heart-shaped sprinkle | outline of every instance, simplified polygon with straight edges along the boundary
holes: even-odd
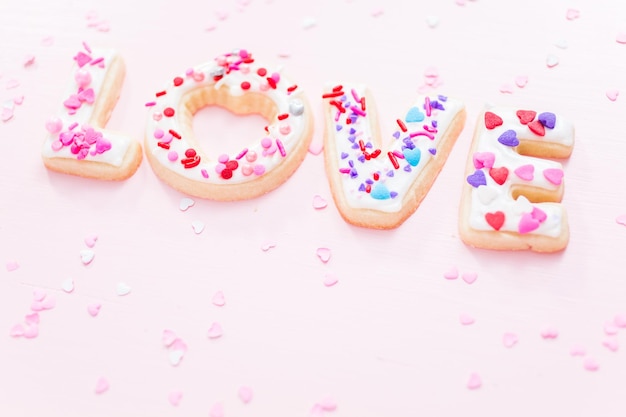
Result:
[[[555,46],[560,49],[567,49],[569,45],[567,40],[564,39],[560,39],[554,43]]]
[[[472,325],[475,321],[475,320],[471,315],[464,313],[463,313],[459,315],[459,322],[463,325]]]
[[[533,206],[530,202],[525,196],[521,195],[515,200],[515,201],[512,208],[514,213],[518,215],[520,215],[527,212],[531,212],[533,210]]]
[[[558,330],[552,326],[548,326],[543,329],[540,333],[540,334],[543,339],[556,339],[558,336]]]
[[[545,127],[550,129],[554,129],[556,122],[556,116],[554,113],[548,112],[544,112],[538,115],[538,121]]]
[[[418,108],[416,107],[411,107],[408,111],[405,117],[405,121],[408,123],[415,123],[423,121],[425,117],[424,113]]]
[[[559,63],[559,59],[556,55],[552,54],[549,54],[546,58],[546,65],[548,68],[552,68],[558,65]]]
[[[505,334],[504,332],[502,339],[503,345],[507,348],[512,348],[518,341],[518,336],[515,334],[510,332],[506,332]]]
[[[175,332],[171,330],[167,329],[165,329],[162,334],[162,341],[164,345],[164,346],[169,347],[172,345],[177,338]]]
[[[154,112],[152,116],[153,120],[158,121],[160,121],[161,120],[163,116],[161,112]]]
[[[178,366],[182,360],[184,356],[185,352],[181,350],[172,350],[168,353],[168,357],[169,363],[173,366]]]
[[[182,399],[183,393],[180,391],[171,391],[168,395],[168,399],[169,403],[173,406],[178,406],[180,403]]]
[[[87,311],[90,316],[95,317],[99,314],[101,308],[101,304],[99,303],[92,303],[87,306]]]
[[[461,277],[463,281],[470,285],[474,283],[477,279],[478,276],[476,272],[464,272]]]
[[[210,411],[209,413],[209,417],[224,417],[224,413],[223,404],[221,403],[217,403],[212,406]]]
[[[573,356],[585,356],[586,354],[586,349],[583,347],[578,345],[574,345],[570,350],[570,355]]]
[[[391,195],[388,189],[385,184],[378,182],[373,188],[370,193],[371,197],[377,200],[385,200],[391,198]]]
[[[13,99],[13,103],[15,103],[17,105],[22,105],[24,101],[24,96],[22,95],[18,96],[15,96]]]
[[[468,380],[466,385],[468,389],[473,390],[480,388],[482,385],[482,380],[480,376],[476,373],[471,373]]]
[[[524,234],[529,233],[535,230],[540,226],[540,222],[531,215],[531,213],[526,213],[522,215],[518,225],[518,230],[520,234]]]
[[[624,329],[626,328],[626,314],[618,314],[614,316],[613,322],[617,328]]]
[[[518,110],[516,113],[517,117],[519,118],[520,122],[521,123],[525,125],[533,121],[537,113],[535,111],[529,110]]]
[[[337,284],[338,282],[338,277],[331,273],[329,273],[325,275],[323,281],[324,286],[329,287],[331,287]]]
[[[477,169],[488,168],[492,168],[495,160],[495,154],[491,152],[475,152],[472,157],[474,166]]]
[[[131,293],[132,288],[123,282],[119,282],[116,286],[116,294],[119,296],[125,296]]]
[[[516,132],[513,130],[508,130],[504,132],[498,137],[498,142],[506,146],[514,147],[518,145],[519,145],[519,140],[518,140]]]
[[[90,248],[93,248],[95,245],[98,239],[98,236],[94,235],[90,235],[92,236],[87,236],[84,240],[85,245]]]
[[[561,169],[553,168],[548,168],[543,171],[543,174],[546,179],[547,180],[551,183],[555,185],[560,185],[562,182],[563,177],[564,173]]]
[[[314,155],[318,155],[322,153],[323,149],[323,141],[319,140],[313,140],[310,145],[308,150],[309,152],[310,153]]]
[[[501,84],[499,88],[499,91],[504,94],[512,94],[514,91],[513,85],[509,83],[503,83],[505,84]]]
[[[618,224],[626,226],[626,214],[622,214],[622,215],[617,216],[615,220]]]
[[[498,168],[492,168],[489,170],[489,174],[492,179],[499,185],[503,185],[507,179],[509,174],[509,170],[505,167],[500,167]]]
[[[527,85],[528,81],[528,76],[524,75],[520,75],[516,77],[515,78],[515,83],[519,88],[523,88]]]
[[[622,44],[626,44],[626,32],[621,32],[617,34],[616,38],[616,42]]]
[[[588,371],[593,372],[597,371],[599,369],[599,365],[597,361],[593,358],[590,357],[586,357],[583,361],[583,368]]]
[[[63,102],[63,103],[65,107],[71,110],[79,109],[81,105],[81,101],[79,99],[77,95],[72,95],[67,99]]]
[[[225,297],[222,291],[218,291],[213,295],[212,300],[212,304],[219,307],[223,307],[226,304]]]
[[[89,249],[84,249],[80,251],[80,255],[81,261],[84,265],[86,265],[90,264],[93,260],[95,256],[95,252],[93,250]]]
[[[611,89],[606,91],[606,95],[608,99],[612,101],[616,101],[618,97],[619,93],[619,91],[615,89]]]
[[[209,339],[215,339],[220,338],[223,334],[223,330],[220,324],[216,322],[214,322],[210,327],[207,334]]]
[[[247,404],[252,400],[253,396],[253,389],[247,386],[241,386],[238,391],[238,396],[243,403]]]
[[[24,337],[28,339],[36,338],[39,334],[39,328],[38,324],[33,324],[26,326],[23,333],[23,337]]]
[[[331,252],[329,248],[327,248],[321,247],[317,249],[316,253],[318,257],[322,262],[327,263],[329,260],[331,256]]]
[[[566,15],[566,19],[572,21],[577,19],[580,17],[580,13],[579,10],[570,8],[570,9],[567,10]]]
[[[515,169],[514,172],[520,179],[527,181],[532,181],[534,177],[534,166],[531,164],[526,164],[528,165],[523,165]]]
[[[181,211],[185,211],[191,207],[194,206],[195,202],[194,200],[188,197],[183,197],[180,202],[179,204],[179,208]]]
[[[40,318],[39,313],[35,312],[36,313],[32,313],[25,315],[24,320],[25,318],[25,323],[28,325],[39,324],[40,322]]]
[[[315,195],[313,199],[313,207],[317,210],[327,207],[327,203],[326,199],[325,199],[319,195]]]
[[[467,177],[467,182],[475,188],[477,188],[480,186],[485,185],[487,184],[486,179],[484,172],[480,170],[476,170],[475,172]]]
[[[55,117],[53,117],[47,120],[45,125],[46,129],[49,133],[54,134],[58,133],[62,130],[63,124],[63,123],[60,118]]]
[[[417,148],[411,149],[406,148],[402,151],[406,161],[412,166],[416,166],[419,164],[421,157],[421,151],[420,149],[416,147]]]
[[[193,221],[191,225],[193,230],[195,234],[199,234],[202,233],[205,227],[205,226],[204,222],[197,220],[195,221]]]
[[[25,332],[24,327],[22,324],[18,323],[11,327],[11,328],[9,332],[10,337],[21,337],[23,336]]]
[[[327,397],[322,399],[315,404],[320,410],[327,412],[331,412],[336,410],[338,406],[337,402],[334,398],[330,397]]]
[[[499,116],[492,112],[487,111],[484,116],[485,124],[486,128],[490,130],[502,125],[503,123],[503,119]]]
[[[97,394],[101,394],[107,391],[110,387],[109,383],[107,379],[103,377],[100,377],[96,382],[95,389],[95,393]]]
[[[615,352],[619,350],[619,343],[617,338],[615,337],[610,337],[605,339],[602,343],[602,345],[608,349],[613,352]]]
[[[73,292],[74,288],[74,282],[71,278],[67,278],[69,279],[64,280],[61,286],[61,288],[64,292],[69,293]]]
[[[6,83],[5,87],[7,90],[14,89],[20,86],[20,82],[16,79],[9,79]]]
[[[547,214],[542,210],[535,206],[534,206],[532,210],[531,215],[533,218],[541,223],[545,221],[547,218]]]
[[[493,187],[480,187],[475,190],[477,193],[479,201],[484,205],[488,205],[498,197],[498,191]]]
[[[458,278],[459,274],[458,268],[454,266],[447,270],[449,271],[444,272],[443,277],[448,280],[455,280]]]
[[[85,102],[89,104],[93,104],[95,100],[95,94],[93,88],[89,88],[82,91],[78,94],[78,98],[81,102]]]
[[[40,289],[36,289],[34,290],[33,291],[33,301],[40,302],[44,300],[46,298],[47,294],[46,292]]]
[[[436,28],[438,25],[440,20],[439,17],[431,15],[430,15],[426,17],[426,21],[427,25],[431,28]]]

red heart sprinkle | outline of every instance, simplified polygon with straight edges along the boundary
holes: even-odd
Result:
[[[500,126],[504,123],[503,122],[502,118],[494,113],[486,111],[484,116],[485,120],[485,125],[487,129],[493,129],[496,127]]]
[[[516,113],[517,117],[519,118],[520,122],[521,123],[525,125],[533,121],[536,115],[536,112],[531,110],[518,110]]]
[[[506,167],[502,167],[498,168],[492,168],[489,170],[489,174],[497,184],[501,185],[505,182],[508,177],[509,171]]]
[[[505,214],[501,211],[497,211],[493,213],[486,213],[485,215],[485,219],[487,222],[493,229],[498,230],[503,226],[505,219]]]
[[[542,123],[538,120],[536,120],[528,124],[529,129],[535,134],[540,136],[544,136],[545,134],[545,128]]]
[[[237,169],[239,165],[237,161],[235,160],[230,160],[224,165],[226,165],[226,169],[233,171]]]

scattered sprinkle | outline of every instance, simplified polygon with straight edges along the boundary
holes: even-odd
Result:
[[[182,360],[188,349],[186,343],[181,339],[176,336],[173,331],[169,330],[164,330],[162,338],[163,342],[168,349],[168,360],[172,366],[178,366]]]
[[[313,199],[313,207],[318,210],[326,208],[328,204],[326,199],[325,199],[319,195],[315,195]]]
[[[619,328],[623,329],[626,328],[626,314],[618,314],[614,317],[613,321],[615,325]]]
[[[272,241],[266,241],[268,242],[264,242],[261,246],[262,251],[266,251],[265,252],[275,247],[276,247],[276,242]]]
[[[382,16],[384,14],[384,10],[381,8],[376,8],[371,12],[371,16],[375,18]]]
[[[218,402],[219,403],[214,404],[211,409],[209,415],[211,417],[224,417],[224,413],[223,404]]]
[[[616,42],[622,44],[626,44],[626,32],[620,32],[622,33],[618,33],[616,37]]]
[[[331,287],[337,284],[338,282],[338,278],[333,274],[328,273],[330,274],[326,274],[324,278],[323,283],[326,287]]]
[[[430,15],[426,17],[426,23],[429,27],[434,29],[435,28],[439,25],[440,20],[439,17],[431,15]]]
[[[504,83],[506,84],[502,84],[499,88],[499,91],[504,94],[512,94],[514,90],[513,85],[509,83]]]
[[[606,91],[606,96],[609,100],[614,101],[616,101],[618,97],[619,93],[619,91],[615,89],[611,89]]]
[[[570,8],[566,12],[566,19],[570,21],[572,21],[578,19],[580,16],[580,12],[579,10]]]
[[[597,371],[599,369],[599,365],[596,360],[590,357],[586,357],[583,361],[583,365],[584,369],[588,371],[593,372]]]
[[[43,38],[42,37],[41,44],[43,46],[47,46],[45,47],[52,46],[54,43],[54,37],[52,36],[47,36]]]
[[[619,347],[619,343],[617,338],[613,336],[609,337],[607,337],[602,343],[602,345],[612,352],[614,352],[618,351]]]
[[[1,110],[0,111],[0,119],[4,122],[6,122],[13,118],[14,114],[14,102],[12,101],[5,101],[2,106]]]
[[[473,284],[476,280],[478,276],[477,277],[477,273],[473,272],[465,272],[467,273],[463,273],[461,277],[463,281],[464,281],[468,284]]]
[[[307,18],[305,18],[302,22],[302,28],[306,30],[313,28],[317,25],[317,22],[315,18],[309,17]]]
[[[10,261],[6,263],[6,269],[8,272],[12,272],[20,268],[18,262],[14,261]]]
[[[89,235],[91,236],[87,236],[84,240],[85,245],[89,248],[93,248],[95,245],[98,239],[99,238],[95,235]]]
[[[549,54],[546,59],[546,64],[548,68],[552,68],[558,65],[559,63],[559,59],[556,55],[552,54]]]
[[[516,76],[514,81],[518,88],[523,88],[527,85],[528,81],[528,76],[526,75],[518,75],[520,76]]]
[[[92,303],[87,306],[87,311],[90,316],[94,317],[98,316],[99,313],[101,308],[101,304],[96,302],[97,303]]]
[[[619,329],[615,322],[609,321],[604,324],[604,333],[607,335],[614,335],[618,333],[619,331]]]
[[[215,16],[219,21],[223,21],[227,19],[229,15],[227,14],[229,13],[223,10],[219,10],[215,12]]]
[[[131,293],[131,287],[125,283],[123,282],[119,282],[116,286],[116,292],[118,296],[125,296]]]
[[[182,400],[183,393],[180,391],[171,391],[168,396],[168,400],[171,405],[173,406],[177,406],[179,405],[181,400]]]
[[[584,347],[578,345],[574,345],[570,350],[570,355],[573,356],[584,356],[586,355],[586,351]]]
[[[110,387],[110,385],[107,379],[103,377],[101,377],[96,381],[95,392],[97,394],[101,394],[107,391]]]
[[[214,304],[216,306],[221,307],[225,305],[226,303],[224,295],[222,291],[218,291],[213,295],[212,300],[212,304]]]
[[[543,339],[556,339],[558,336],[558,330],[553,327],[547,327],[542,330],[540,334]]]
[[[194,233],[198,234],[202,233],[205,227],[205,224],[201,221],[197,220],[192,222],[192,227],[194,231]]]
[[[503,345],[507,348],[511,348],[515,345],[516,345],[518,341],[518,337],[515,333],[507,332],[505,334],[504,332],[502,339]]]
[[[619,224],[626,226],[626,214],[621,214],[623,215],[619,215],[616,219],[616,222]]]
[[[556,41],[554,45],[558,48],[563,50],[568,48],[569,46],[568,42],[564,39],[559,39],[561,40]]]
[[[193,199],[187,197],[183,197],[185,198],[182,198],[179,204],[179,208],[181,211],[185,211],[191,207],[194,206],[195,202]]]
[[[65,280],[64,280],[61,286],[61,288],[64,292],[68,293],[72,293],[74,290],[74,283],[73,279],[69,278]]]
[[[321,261],[325,263],[326,263],[330,260],[331,256],[331,252],[329,248],[321,247],[317,249],[316,254]]]
[[[246,404],[250,403],[253,397],[253,389],[248,386],[241,386],[238,391],[238,396],[243,403]]]
[[[80,251],[80,255],[81,261],[84,265],[89,265],[93,260],[95,256],[95,252],[93,250],[89,249],[84,249]]]
[[[468,380],[466,385],[468,389],[473,390],[480,388],[482,385],[482,380],[480,376],[476,373],[471,373]]]
[[[461,313],[459,316],[459,322],[463,325],[471,325],[475,323],[475,319],[470,315],[465,313]]]
[[[26,55],[23,61],[23,66],[26,68],[32,66],[35,62],[35,56],[31,54],[27,54],[29,55]]]
[[[208,338],[211,339],[217,339],[223,336],[223,330],[220,324],[216,322],[213,322],[208,331]]]
[[[20,86],[20,82],[18,80],[14,79],[10,79],[6,82],[5,87],[7,90],[14,89]]]
[[[459,274],[458,268],[454,266],[447,270],[449,271],[444,272],[443,277],[448,280],[454,280],[458,278]]]

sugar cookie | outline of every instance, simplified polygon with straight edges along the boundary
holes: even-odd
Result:
[[[569,231],[566,213],[560,202],[563,195],[563,169],[561,163],[543,158],[569,158],[574,144],[574,128],[572,123],[551,112],[512,109],[495,107],[483,112],[478,121],[467,166],[467,170],[460,209],[460,236],[467,245],[481,248],[505,250],[531,250],[539,252],[552,252],[564,249],[569,241]]]
[[[440,95],[420,95],[408,110],[405,116],[396,120],[397,128],[388,147],[383,149],[374,102],[368,90],[364,86],[340,85],[330,89],[323,95],[325,110],[326,126],[324,143],[325,165],[332,193],[339,212],[346,221],[357,226],[378,229],[388,229],[398,227],[415,211],[429,190],[444,164],[464,125],[465,119],[465,108],[460,101]]]
[[[313,125],[312,112],[303,91],[279,71],[258,63],[249,52],[242,49],[218,56],[214,61],[197,66],[172,79],[166,87],[156,93],[156,100],[147,104],[150,108],[145,139],[145,150],[153,169],[159,178],[177,190],[196,197],[225,201],[248,199],[262,195],[281,185],[298,167],[305,157],[312,137]],[[221,106],[237,114],[260,114],[268,120],[269,124],[261,138],[233,155],[221,155],[214,159],[201,150],[192,129],[193,115],[201,108],[212,105]]]

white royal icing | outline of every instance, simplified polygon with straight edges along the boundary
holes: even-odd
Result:
[[[441,139],[453,120],[464,107],[460,101],[440,95],[419,95],[414,104],[400,120],[406,128],[405,133],[398,122],[391,144],[376,150],[370,114],[375,110],[366,108],[363,112],[360,102],[366,91],[365,85],[344,85],[341,90],[343,94],[333,97],[334,93],[330,91],[325,96],[326,109],[334,123],[330,135],[336,151],[338,171],[335,175],[340,175],[343,192],[349,205],[353,208],[368,208],[390,213],[401,211],[403,198],[422,170],[435,158]],[[430,112],[425,108],[430,103]]]

